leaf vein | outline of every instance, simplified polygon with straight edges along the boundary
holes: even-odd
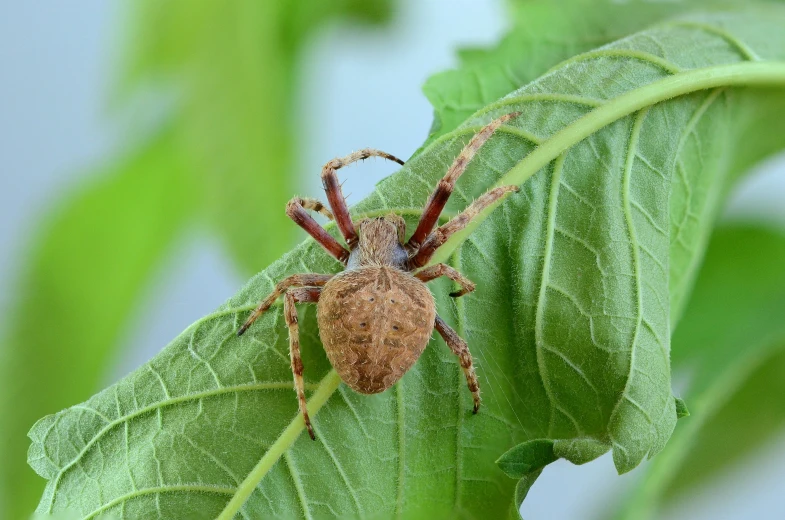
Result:
[[[320,433],[319,434],[321,444],[332,460],[334,465],[339,473],[346,486],[348,494],[351,496],[360,518],[365,517],[363,509],[357,496],[356,490],[353,487],[349,481],[348,477],[345,472],[343,467],[332,449],[326,441],[326,436]]]
[[[116,426],[132,419],[153,411],[160,413],[161,408],[184,402],[192,401],[208,397],[234,392],[266,390],[291,389],[291,382],[264,383],[252,385],[243,385],[229,386],[196,393],[174,398],[141,408],[132,413],[122,415],[108,424],[97,433],[68,464],[62,467],[54,481],[53,499],[61,477],[83,457],[91,447],[97,443],[106,433]],[[313,385],[306,384],[306,388]]]
[[[734,47],[737,52],[745,59],[751,61],[760,61],[761,59],[748,45],[727,31],[716,26],[691,20],[673,20],[664,26],[692,28],[701,30],[707,33],[713,34],[722,38],[729,44]]]
[[[561,173],[567,153],[562,153],[554,164],[551,180],[551,186],[548,204],[548,211],[546,237],[540,287],[535,318],[535,328],[536,356],[539,373],[545,392],[551,404],[551,418],[547,434],[551,435],[554,424],[554,409],[556,405],[555,395],[550,385],[547,364],[542,351],[545,343],[544,332],[544,326],[545,315],[544,311],[548,284],[549,284],[549,273],[552,256],[558,196]]]
[[[106,511],[117,505],[123,504],[127,501],[134,498],[150,494],[157,494],[179,492],[191,492],[230,495],[234,493],[234,489],[208,485],[195,485],[187,484],[185,485],[175,485],[154,487],[141,489],[118,497],[108,502],[99,508],[94,510],[87,515],[83,520],[88,520],[95,517],[101,513]]]
[[[633,373],[636,366],[636,355],[638,339],[643,318],[643,307],[640,270],[639,244],[632,216],[630,200],[630,188],[633,165],[639,137],[648,111],[647,107],[636,114],[627,148],[627,155],[623,172],[622,193],[625,219],[630,242],[635,280],[636,306],[636,323],[630,347],[630,355],[629,368],[624,388],[611,413],[610,423],[613,424],[624,398],[628,397],[631,384],[633,380]],[[613,440],[615,431],[611,430],[610,435]]]
[[[556,66],[561,69],[564,66],[600,58],[630,58],[653,65],[672,75],[682,72],[682,69],[672,62],[650,53],[631,49],[607,48],[584,53],[567,60]]]
[[[308,506],[308,503],[299,473],[293,463],[292,458],[288,450],[283,453],[283,458],[286,463],[286,466],[292,478],[299,501],[303,511],[304,516],[308,519],[313,518]]]

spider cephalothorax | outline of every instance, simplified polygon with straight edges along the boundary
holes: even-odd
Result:
[[[482,210],[509,192],[518,190],[515,185],[491,189],[443,226],[433,229],[457,181],[477,151],[503,123],[518,114],[514,113],[498,118],[480,130],[464,148],[427,202],[417,227],[409,240],[405,242],[405,221],[395,214],[352,222],[337,179],[336,170],[357,160],[378,156],[403,164],[401,160],[381,151],[366,149],[326,163],[322,171],[322,179],[332,212],[314,199],[293,198],[287,205],[287,214],[302,227],[328,252],[345,265],[345,270],[335,275],[311,274],[292,275],[278,283],[273,291],[253,312],[239,331],[239,336],[283,294],[285,319],[289,329],[291,364],[300,408],[311,439],[314,435],[306,408],[300,351],[296,303],[316,303],[320,337],[330,361],[344,382],[354,390],[366,394],[382,392],[396,383],[417,360],[436,329],[459,360],[473,396],[475,414],[480,406],[479,388],[470,353],[465,341],[436,314],[434,298],[424,283],[442,276],[450,278],[461,288],[450,296],[460,297],[474,290],[474,284],[452,267],[440,263],[421,269],[452,234],[464,228]],[[307,210],[317,211],[335,221],[349,248],[344,248],[309,215]]]

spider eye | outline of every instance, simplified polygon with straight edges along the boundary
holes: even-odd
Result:
[[[362,328],[366,327],[366,323],[365,322],[361,322],[363,323],[360,323],[360,327],[364,327]]]
[[[395,304],[393,303],[395,303],[395,299],[391,299],[390,302],[391,303]]]
[[[391,328],[395,331],[398,331],[399,329],[400,328],[396,325],[395,325]]]
[[[375,298],[374,297],[370,297],[368,301],[370,302],[374,302],[375,300]]]

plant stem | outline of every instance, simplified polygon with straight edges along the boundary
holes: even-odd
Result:
[[[265,453],[257,464],[238,487],[236,492],[216,520],[232,520],[242,507],[251,494],[267,473],[284,453],[296,440],[304,428],[304,423],[301,415],[298,411],[298,414]],[[315,416],[319,410],[327,401],[340,384],[340,378],[335,370],[331,370],[322,380],[308,403],[308,410],[311,417]]]
[[[508,185],[521,185],[562,153],[600,129],[643,108],[683,95],[711,88],[733,86],[764,86],[785,85],[785,63],[772,61],[768,62],[747,62],[689,70],[672,75],[621,95],[601,105],[544,141],[501,178],[493,187]],[[485,219],[501,201],[486,209],[463,230],[452,236],[434,255],[432,263],[444,262],[452,253]]]

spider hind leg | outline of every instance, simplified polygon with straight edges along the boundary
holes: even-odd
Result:
[[[473,364],[472,357],[465,340],[458,335],[457,332],[447,325],[442,318],[437,315],[435,319],[435,328],[442,337],[447,345],[458,358],[466,379],[469,390],[471,391],[474,404],[473,409],[474,415],[478,412],[481,402],[479,389],[479,385]]]
[[[315,436],[308,413],[304,389],[303,373],[304,369],[300,352],[299,327],[296,303],[317,303],[321,293],[321,288],[315,287],[288,289],[284,301],[284,315],[289,331],[290,360],[298,402],[298,406],[311,439],[315,441]]]

